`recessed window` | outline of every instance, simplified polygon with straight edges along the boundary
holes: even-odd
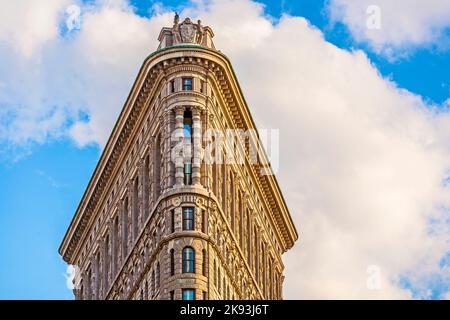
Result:
[[[171,249],[170,254],[170,273],[172,277],[175,273],[175,269],[174,254],[174,249]]]
[[[174,233],[175,231],[175,212],[173,208],[171,211],[171,232]]]
[[[170,92],[170,93],[174,93],[175,91],[175,80],[171,80],[169,84]]]
[[[207,274],[207,253],[205,249],[203,249],[202,252],[202,272],[203,276],[206,276]]]
[[[193,289],[183,289],[182,292],[182,296],[183,300],[195,300],[195,290]]]
[[[192,185],[192,164],[190,163],[185,163],[184,166],[184,184],[187,185]]]
[[[194,230],[194,208],[192,207],[187,207],[183,208],[183,230]]]
[[[193,248],[191,247],[185,247],[182,252],[182,265],[183,273],[194,273],[195,271],[195,252]]]
[[[182,86],[183,90],[187,91],[191,91],[192,89],[192,85],[193,79],[191,78],[182,78]]]
[[[170,300],[174,300],[174,291],[170,291]]]

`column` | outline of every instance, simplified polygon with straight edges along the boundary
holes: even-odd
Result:
[[[163,117],[163,136],[165,149],[164,152],[164,158],[166,159],[162,159],[163,162],[165,167],[164,169],[164,173],[163,190],[167,190],[170,186],[170,172],[171,160],[170,156],[171,150],[170,145],[171,147],[171,131],[172,133],[170,126],[170,114],[171,112],[172,111],[168,110],[164,112]]]
[[[95,300],[99,299],[99,253],[97,252],[95,252],[93,256],[94,264],[94,271],[93,292],[94,292],[93,296]]]
[[[115,215],[111,220],[111,226],[112,224],[111,233],[111,280],[113,280],[115,276],[118,264],[118,260],[117,262],[118,256],[117,244],[118,236],[118,210],[115,210],[116,214]]]
[[[192,181],[193,185],[197,186],[201,185],[200,181],[201,177],[200,171],[202,151],[201,138],[202,134],[201,127],[201,110],[197,107],[192,109],[193,133],[193,152],[192,175]]]
[[[182,186],[184,183],[183,178],[184,180],[183,156],[182,152],[183,148],[183,142],[184,134],[183,129],[184,111],[184,107],[178,106],[175,111],[175,127],[174,138],[177,144],[172,155],[173,159],[175,162],[175,186]]]
[[[127,256],[128,248],[128,197],[127,195],[123,201],[122,208],[122,234],[121,238],[122,244],[122,262],[124,262]]]
[[[103,274],[102,285],[103,288],[102,293],[105,297],[108,289],[108,281],[109,251],[109,238],[107,234],[102,244],[102,272]]]
[[[171,153],[173,149],[174,145],[174,142],[172,138],[172,134],[174,133],[175,127],[175,119],[173,110],[170,110],[168,114],[169,121],[168,125],[169,129],[169,139],[168,158],[168,163],[169,169],[168,167],[169,173],[168,172],[169,178],[169,187],[173,187],[175,183],[175,164],[172,158],[171,157]]]

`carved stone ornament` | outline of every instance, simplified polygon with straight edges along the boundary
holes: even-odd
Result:
[[[179,23],[179,16],[180,15],[176,14],[174,20],[174,24],[172,29],[172,33],[174,38],[174,43],[191,43],[202,44],[205,37],[205,29],[202,25],[199,19],[197,23],[193,23],[190,18],[186,18],[182,23]]]
[[[198,197],[199,198],[196,198],[195,202],[197,206],[199,206],[203,205],[203,199]]]
[[[180,197],[177,197],[173,199],[173,206],[175,207],[179,207],[181,205],[181,201],[182,202]]]
[[[180,26],[180,33],[182,41],[183,42],[188,43],[192,43],[195,41],[196,31],[196,26],[191,22],[189,18],[186,18],[182,24]]]

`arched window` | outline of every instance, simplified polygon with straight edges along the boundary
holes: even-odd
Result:
[[[175,269],[174,256],[174,249],[171,249],[170,254],[170,269],[171,275],[172,277],[175,273]]]
[[[182,265],[183,273],[195,273],[195,268],[194,270],[195,262],[195,252],[193,248],[191,247],[185,247],[182,252]]]

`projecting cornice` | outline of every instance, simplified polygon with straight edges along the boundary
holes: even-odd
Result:
[[[110,136],[70,225],[59,249],[60,253],[66,262],[73,263],[72,258],[77,246],[84,235],[91,221],[104,192],[110,181],[114,167],[118,164],[121,155],[129,140],[133,138],[132,134],[138,118],[150,99],[156,99],[158,87],[164,80],[166,70],[175,66],[195,66],[207,69],[209,75],[220,89],[222,97],[226,104],[234,124],[237,128],[256,129],[252,118],[231,64],[226,56],[218,51],[194,44],[165,47],[153,53],[146,58],[139,72],[134,84]],[[266,202],[271,211],[276,227],[281,237],[284,251],[292,247],[298,235],[275,177],[271,175],[259,175],[259,167],[251,166]]]

